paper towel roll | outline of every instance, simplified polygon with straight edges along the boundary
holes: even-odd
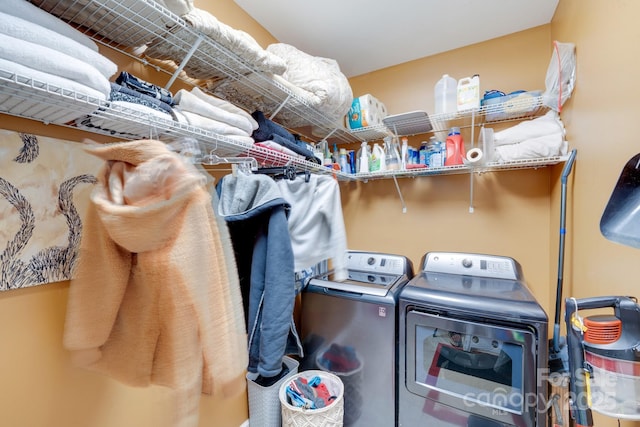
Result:
[[[479,148],[473,148],[469,150],[468,150],[466,154],[466,159],[468,163],[473,164],[478,164],[483,162],[484,155],[481,149]]]
[[[351,108],[345,118],[345,124],[348,129],[355,129],[382,124],[382,120],[388,115],[384,104],[370,94],[366,94],[353,99]]]

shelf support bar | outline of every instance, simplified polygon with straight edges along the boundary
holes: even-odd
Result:
[[[198,37],[189,51],[181,62],[179,67],[175,71],[165,86],[165,89],[169,90],[169,89],[175,81],[180,73],[181,73],[184,67],[196,51],[204,38],[202,34],[199,34]]]
[[[401,192],[397,179],[395,175],[393,175],[393,179],[401,202],[402,208],[402,213],[406,213],[407,211],[406,205]]]
[[[284,101],[280,104],[276,110],[271,114],[270,119],[270,120],[274,120],[274,118],[281,110],[287,103],[290,99],[291,98],[291,94],[288,94]]]
[[[325,141],[338,130],[338,128],[334,128],[322,139]]]

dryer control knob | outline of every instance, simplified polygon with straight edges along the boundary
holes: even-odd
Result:
[[[473,264],[472,260],[468,258],[464,258],[462,261],[462,266],[466,268],[471,268]]]

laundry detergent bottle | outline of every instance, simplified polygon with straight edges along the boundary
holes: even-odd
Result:
[[[462,136],[458,127],[452,127],[450,131],[446,140],[446,156],[444,166],[462,165],[466,154],[464,146],[464,142]]]

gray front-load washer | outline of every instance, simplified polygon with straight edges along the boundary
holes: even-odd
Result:
[[[393,427],[396,423],[397,315],[397,304],[399,291],[413,276],[412,262],[404,256],[371,252],[349,251],[348,268],[348,280],[335,281],[332,272],[320,275],[312,279],[302,292],[301,307],[301,332],[305,354],[301,364],[301,370],[317,369],[331,372],[340,377],[344,384],[344,425],[364,427]]]

